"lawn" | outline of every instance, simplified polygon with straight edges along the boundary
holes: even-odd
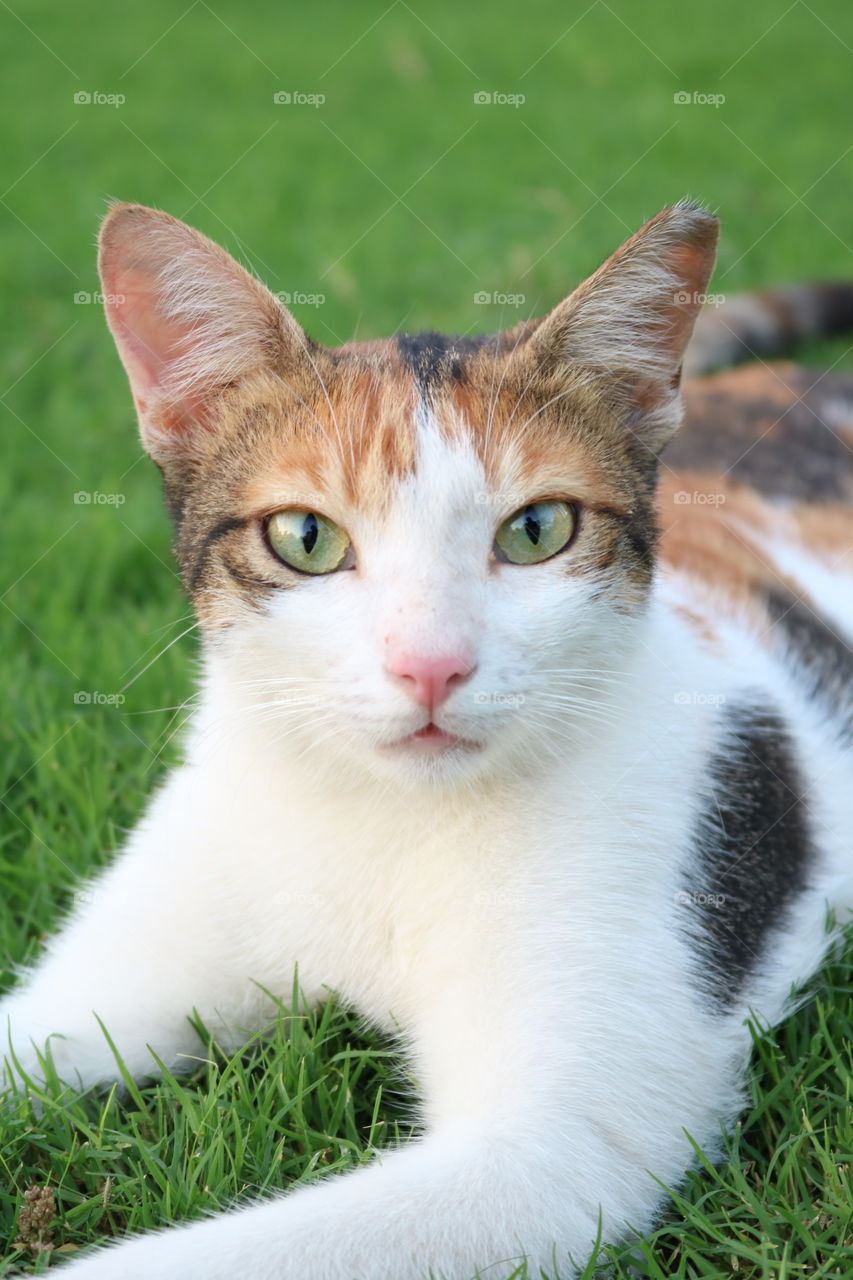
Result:
[[[328,0],[317,6],[223,0],[107,7],[92,0],[0,0],[3,49],[2,254],[3,563],[0,590],[2,722],[0,963],[7,986],[136,818],[148,793],[180,750],[181,705],[191,692],[197,641],[174,568],[156,471],[140,454],[128,391],[96,300],[94,234],[110,196],[156,204],[198,225],[293,300],[294,312],[313,336],[329,343],[405,329],[489,330],[549,307],[650,214],[687,193],[723,215],[723,239],[714,290],[722,293],[794,279],[851,276],[853,23],[845,0],[635,4],[622,0],[518,6]],[[409,1088],[385,1045],[333,1003],[229,1060],[214,1046],[191,1078],[84,1100],[53,1087],[38,1114],[20,1099],[0,1119],[0,1275],[22,1266],[39,1272],[64,1253],[110,1234],[152,1226],[365,1159],[368,1146],[407,1131]],[[703,1166],[674,1197],[666,1222],[641,1248],[612,1253],[612,1276],[787,1278],[853,1275],[853,1125],[850,1106],[853,988],[848,957],[826,973],[817,998],[757,1047],[751,1102],[721,1170]],[[55,1199],[54,1254],[13,1244],[27,1230],[20,1211],[27,1187],[49,1187]],[[811,358],[853,364],[843,341],[810,353]]]

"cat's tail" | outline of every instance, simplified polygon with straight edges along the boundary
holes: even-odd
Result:
[[[685,354],[683,375],[695,376],[753,359],[783,356],[806,340],[836,335],[853,329],[853,282],[825,282],[786,286],[773,290],[732,295],[710,295],[699,314],[692,338]]]

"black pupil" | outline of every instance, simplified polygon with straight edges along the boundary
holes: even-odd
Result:
[[[524,529],[529,539],[534,546],[538,545],[541,534],[541,524],[535,513],[535,508],[529,507],[525,510],[523,519]]]
[[[305,552],[309,555],[313,550],[316,544],[319,532],[319,528],[316,516],[312,513],[308,513],[305,518],[302,530],[302,541]]]

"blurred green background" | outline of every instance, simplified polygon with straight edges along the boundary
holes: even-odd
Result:
[[[723,234],[715,293],[804,278],[851,276],[853,22],[848,0],[696,4],[679,0],[467,5],[454,0],[285,4],[268,1],[112,6],[89,0],[1,0],[3,145],[0,154],[0,260],[4,302],[0,351],[0,411],[3,421],[2,508],[0,790],[0,959],[6,969],[32,953],[88,870],[113,849],[175,749],[182,703],[191,691],[192,622],[175,576],[156,472],[139,450],[129,393],[97,302],[94,239],[109,197],[160,205],[215,237],[275,289],[303,297],[292,308],[312,336],[329,343],[426,326],[462,332],[491,330],[550,307],[649,215],[687,194],[722,214]],[[20,1188],[43,1158],[27,1146],[6,1166],[7,1186]],[[822,360],[851,362],[844,342],[820,350]],[[811,1030],[800,1023],[797,1052],[808,1054]],[[13,1216],[16,1192],[0,1202]]]

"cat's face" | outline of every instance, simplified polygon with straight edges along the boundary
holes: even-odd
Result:
[[[350,763],[382,776],[413,781],[457,781],[505,762],[529,767],[568,737],[593,730],[598,708],[615,686],[650,585],[654,559],[654,485],[657,455],[678,422],[677,383],[681,356],[712,261],[717,224],[708,214],[682,206],[658,216],[550,316],[491,339],[398,338],[328,350],[308,341],[278,301],[208,240],[164,215],[136,206],[118,206],[104,225],[101,266],[108,317],[131,380],[145,443],[164,473],[182,570],[208,641],[211,666],[235,713],[272,727],[274,741],[317,757],[317,767]]]

